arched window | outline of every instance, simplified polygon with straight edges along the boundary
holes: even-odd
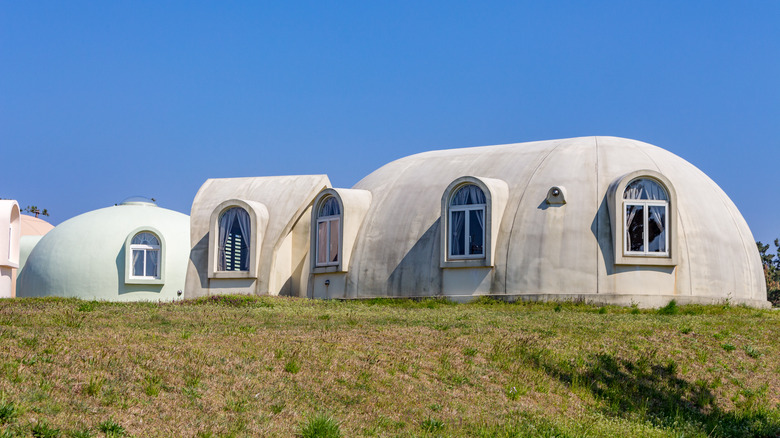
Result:
[[[631,181],[626,187],[623,194],[624,234],[624,246],[623,250],[626,255],[650,255],[665,256],[669,254],[669,196],[664,188],[654,180],[647,178],[638,178]]]
[[[342,214],[340,205],[337,199],[333,196],[328,196],[322,204],[317,213],[316,256],[316,266],[324,266],[339,265],[340,230]]]
[[[455,259],[485,258],[485,224],[486,198],[484,192],[474,184],[468,184],[459,188],[450,199],[448,217],[448,258]]]
[[[161,269],[161,247],[159,239],[155,235],[150,232],[144,231],[134,235],[131,241],[130,247],[131,259],[130,263],[131,267],[131,273],[130,278],[135,279],[160,279]]]
[[[249,243],[251,240],[251,224],[250,217],[246,210],[240,207],[232,207],[222,212],[219,218],[218,227],[219,232],[218,253],[218,271],[249,271],[250,248]]]

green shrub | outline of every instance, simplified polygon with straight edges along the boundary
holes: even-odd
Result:
[[[98,428],[101,432],[105,433],[107,437],[119,437],[123,436],[127,433],[124,428],[112,419],[109,419],[99,424]]]
[[[762,353],[753,347],[751,346],[745,346],[744,349],[745,353],[750,357],[756,359],[760,357],[763,353]]]
[[[94,311],[97,307],[99,302],[95,301],[87,301],[85,302],[81,302],[78,306],[77,310],[80,312],[90,312]]]
[[[341,437],[340,424],[333,417],[323,414],[318,414],[308,418],[301,426],[300,435],[303,438],[337,438]]]
[[[0,425],[6,424],[12,421],[18,414],[18,410],[16,406],[13,402],[2,402],[0,405]]]
[[[443,421],[429,417],[421,422],[421,426],[422,430],[426,432],[431,433],[437,432],[444,429],[445,425]]]
[[[71,438],[91,438],[94,436],[90,429],[85,429],[76,431],[72,431],[67,435]]]
[[[91,396],[95,396],[99,394],[104,382],[104,379],[97,377],[92,376],[87,384],[84,388],[84,393]]]
[[[658,314],[663,315],[675,315],[679,313],[679,308],[675,300],[671,300],[667,305],[658,309]]]
[[[285,365],[284,368],[285,371],[292,374],[297,374],[300,370],[300,366],[298,362],[295,358],[290,358]]]
[[[61,436],[61,431],[58,429],[51,426],[45,421],[40,421],[31,427],[31,433],[33,437],[38,438],[57,438]]]

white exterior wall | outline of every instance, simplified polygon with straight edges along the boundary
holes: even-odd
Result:
[[[19,207],[17,202],[12,200],[0,200],[0,298],[12,298],[15,296],[14,289],[13,271],[19,267],[20,247],[21,220]]]

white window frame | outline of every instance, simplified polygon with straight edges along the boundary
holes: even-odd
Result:
[[[151,280],[156,280],[160,279],[162,259],[161,245],[135,244],[131,243],[130,248],[130,268],[131,268],[129,277],[130,279]],[[143,269],[144,274],[148,274],[146,262],[147,261],[146,254],[147,251],[155,251],[158,255],[158,261],[154,275],[145,275],[139,276],[134,274],[134,267],[132,262],[134,251],[142,251]],[[160,243],[160,238],[155,234],[148,231],[142,231],[133,235],[133,238],[138,235],[144,233],[152,234]]]
[[[448,258],[452,260],[479,259],[484,259],[486,255],[485,249],[486,245],[486,227],[487,213],[486,204],[469,204],[453,206],[449,205],[448,220]],[[470,237],[470,211],[482,211],[483,215],[482,236],[482,254],[469,254],[470,242],[466,241],[467,236]],[[453,219],[453,212],[463,211],[465,216],[464,219],[464,232],[463,237],[464,251],[465,255],[458,255],[452,254],[453,244],[453,234],[451,226]],[[453,197],[461,189],[467,185],[463,185],[453,191]],[[478,188],[484,192],[483,189],[475,185]],[[451,203],[452,197],[449,198]]]
[[[670,236],[669,229],[669,202],[662,200],[638,200],[626,199],[623,203],[623,235],[625,236],[628,231],[627,214],[627,210],[628,206],[643,206],[643,245],[644,251],[631,251],[628,246],[629,240],[624,237],[624,254],[630,256],[669,257]],[[664,244],[665,252],[649,251],[648,230],[649,228],[650,206],[659,206],[664,207],[664,234],[665,240]]]
[[[650,169],[640,169],[619,176],[609,185],[606,196],[609,216],[609,227],[611,231],[612,243],[612,263],[617,266],[650,266],[673,267],[678,265],[679,249],[679,224],[677,211],[678,199],[674,185],[671,180],[658,171]],[[666,205],[665,230],[666,252],[649,252],[628,251],[626,237],[626,205],[638,205],[643,204],[648,206],[661,205]],[[666,200],[624,199],[625,191],[629,185],[637,179],[650,179],[659,185],[666,193]]]
[[[160,231],[152,227],[144,226],[136,229],[129,233],[126,238],[124,247],[125,269],[124,276],[125,284],[152,285],[161,285],[165,283],[166,273],[166,241],[163,235]],[[158,263],[156,276],[138,276],[134,275],[132,257],[134,250],[151,250],[158,250]],[[159,245],[132,244],[132,239],[142,233],[148,233],[153,235],[157,240]],[[144,273],[146,273],[146,254],[143,254],[144,260]]]

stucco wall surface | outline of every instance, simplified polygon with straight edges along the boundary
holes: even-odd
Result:
[[[569,139],[427,152],[403,158],[381,167],[352,187],[371,192],[372,201],[356,239],[341,293],[336,298],[424,296],[447,295],[462,299],[481,294],[531,299],[584,299],[590,301],[657,306],[669,301],[711,303],[725,300],[757,306],[768,305],[759,255],[747,224],[728,196],[703,172],[674,154],[644,142],[613,137],[586,137]],[[607,191],[611,183],[623,175],[639,170],[657,171],[669,179],[676,192],[676,242],[676,266],[647,266],[615,265],[611,226],[609,213]],[[506,207],[495,232],[495,259],[493,269],[480,268],[468,273],[440,267],[441,194],[453,180],[465,176],[502,180],[509,186]],[[566,204],[547,204],[547,191],[555,185],[566,190]],[[457,291],[448,285],[461,285]]]

